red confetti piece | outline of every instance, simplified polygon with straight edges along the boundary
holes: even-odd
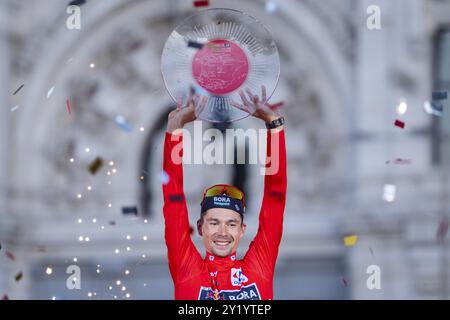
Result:
[[[7,251],[5,251],[5,254],[10,260],[15,261],[15,257],[11,252]]]
[[[395,126],[399,127],[403,129],[405,127],[405,123],[404,122],[399,120],[395,120]]]
[[[68,113],[71,114],[71,106],[70,101],[68,98],[66,102]]]
[[[284,104],[284,102],[278,102],[280,103],[272,104],[267,103],[268,107],[272,110],[274,111],[283,106]]]
[[[449,229],[449,221],[448,217],[444,217],[441,221],[438,228],[437,233],[437,238],[442,242],[444,241]]]
[[[193,5],[195,6],[193,7],[204,7],[209,5],[209,1],[205,0],[207,1],[194,1]]]
[[[398,158],[396,159],[395,159],[394,163],[397,164],[410,164],[411,162],[412,161],[408,159],[404,159]]]

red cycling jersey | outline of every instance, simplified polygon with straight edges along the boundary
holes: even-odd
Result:
[[[267,131],[267,156],[272,160],[266,164],[266,172],[269,165],[277,165],[272,162],[278,160],[278,169],[271,175],[266,174],[264,179],[264,194],[259,219],[259,227],[256,235],[243,259],[237,261],[235,252],[226,257],[220,257],[207,252],[205,259],[202,258],[191,239],[187,208],[183,188],[183,171],[182,164],[173,163],[171,155],[173,151],[182,157],[182,135],[174,136],[166,131],[164,150],[164,169],[169,177],[168,183],[163,186],[164,201],[165,239],[168,251],[169,268],[174,282],[175,292],[175,299],[191,300],[204,299],[225,299],[236,300],[247,299],[262,300],[273,299],[273,275],[282,233],[287,184],[286,167],[286,155],[284,130],[276,132]],[[279,157],[271,157],[271,152],[277,152]]]

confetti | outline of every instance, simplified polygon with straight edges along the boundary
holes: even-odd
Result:
[[[424,105],[424,109],[427,114],[431,114],[436,116],[440,116],[442,115],[443,107],[441,103],[435,102],[430,103],[429,101],[425,101]]]
[[[342,276],[341,280],[343,287],[347,287],[348,285],[347,280],[343,277]]]
[[[373,257],[374,255],[373,251],[371,247],[369,247],[370,252]]]
[[[191,93],[194,94],[194,93],[200,96],[208,96],[208,92],[204,89],[200,87],[195,85],[191,85]]]
[[[136,206],[130,206],[128,207],[122,207],[122,214],[127,215],[134,214],[136,217],[138,214],[138,210]]]
[[[109,221],[109,225],[116,225],[116,222],[114,221]]]
[[[383,200],[388,201],[386,202],[391,202],[395,200],[396,192],[396,186],[391,184],[385,184],[384,188],[383,197],[382,195]]]
[[[441,241],[442,242],[444,241],[448,232],[449,226],[449,220],[447,216],[443,218],[439,224],[437,232],[437,239]]]
[[[66,102],[68,113],[71,114],[71,106],[69,98],[68,100],[67,98]]]
[[[441,113],[443,112],[443,106],[441,102],[432,101],[431,104],[431,106],[433,109],[434,110]]]
[[[401,101],[397,107],[397,113],[400,115],[402,115],[406,113],[407,109],[407,103],[405,101]]]
[[[9,251],[5,251],[5,254],[10,260],[15,261],[15,256]]]
[[[209,5],[209,1],[207,0],[205,1],[194,1],[193,3],[194,7],[204,7]]]
[[[411,164],[411,160],[409,159],[396,158],[396,159],[392,161],[393,164],[406,165],[407,165]],[[389,160],[385,162],[387,163],[385,164],[388,164],[392,162]]]
[[[19,89],[18,87],[13,94],[14,95],[16,95],[24,86],[24,85],[23,83],[20,87],[19,85]]]
[[[86,0],[75,0],[71,1],[68,5],[68,6],[75,5],[79,6],[86,3]]]
[[[190,235],[193,235],[194,233],[194,229],[190,224],[189,227],[189,231]]]
[[[399,127],[403,129],[405,127],[405,123],[404,122],[399,120],[395,120],[395,126]]]
[[[278,102],[280,103],[272,104],[266,103],[269,108],[274,111],[283,106],[284,104],[284,102]]]
[[[432,92],[432,100],[446,100],[447,98],[447,91],[435,91],[437,92]]]
[[[163,170],[161,173],[160,179],[163,185],[167,185],[169,183],[170,179],[169,175]]]
[[[20,272],[16,274],[15,279],[16,283],[17,282],[21,280],[23,276],[23,272],[21,270]]]
[[[144,169],[143,172],[144,173],[140,176],[140,180],[143,181],[144,181],[147,175],[147,173]]]
[[[54,86],[52,87],[51,87],[47,93],[47,99],[52,95],[55,88],[55,86]]]
[[[12,107],[10,111],[12,112],[16,111],[19,107],[19,105],[15,105],[17,106]]]
[[[188,43],[188,47],[199,49],[202,49],[204,45],[200,43],[193,41],[189,40]]]
[[[358,238],[358,236],[356,235],[352,235],[350,236],[344,237],[344,242],[345,246],[350,247],[348,246],[353,246],[355,245]]]
[[[2,298],[2,300],[9,300],[9,296],[6,294],[4,294]]]
[[[183,195],[181,194],[177,194],[173,195],[169,195],[169,201],[174,202],[182,202],[183,200]]]
[[[394,160],[394,164],[411,164],[411,160],[410,159],[406,159],[398,158]]]
[[[278,7],[278,5],[276,1],[271,0],[267,2],[266,1],[265,7],[265,11],[270,14],[271,14],[275,13]]]
[[[126,132],[131,132],[133,129],[132,125],[126,121],[126,119],[122,116],[121,115],[117,115],[114,120],[117,126],[121,129]]]
[[[88,168],[91,173],[91,174],[95,175],[102,166],[103,164],[103,159],[100,157],[96,157],[94,161],[91,162]]]

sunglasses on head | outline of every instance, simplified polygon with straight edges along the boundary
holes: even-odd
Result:
[[[244,195],[242,191],[235,187],[230,185],[223,184],[219,184],[211,187],[207,189],[204,193],[202,201],[203,202],[206,197],[216,196],[221,195],[228,195],[228,196],[238,200],[241,200],[245,207]]]

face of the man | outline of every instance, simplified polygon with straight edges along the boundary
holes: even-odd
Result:
[[[201,227],[204,245],[207,251],[215,255],[223,257],[227,256],[236,251],[240,240],[243,236],[245,231],[246,225],[242,223],[241,216],[233,210],[221,208],[213,208],[208,210],[207,210],[203,217],[203,221]]]

